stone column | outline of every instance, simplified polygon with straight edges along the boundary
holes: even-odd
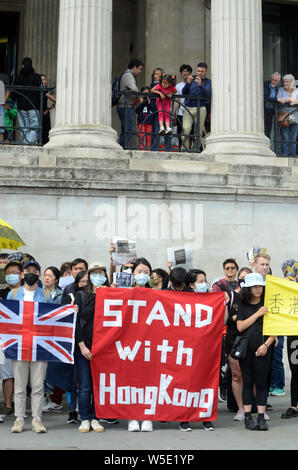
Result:
[[[112,46],[112,0],[60,0],[60,11],[58,44],[56,121],[55,128],[50,131],[50,140],[46,147],[107,148],[121,149],[120,145],[116,142],[117,134],[111,127],[111,68]]]
[[[212,95],[211,134],[206,140],[205,154],[276,156],[269,148],[270,143],[268,138],[264,136],[263,97],[263,71],[262,48],[262,0],[212,0],[211,23],[211,53],[212,75]]]

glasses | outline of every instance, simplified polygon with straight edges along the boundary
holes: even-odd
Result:
[[[236,267],[226,267],[223,269],[228,270],[236,270]]]

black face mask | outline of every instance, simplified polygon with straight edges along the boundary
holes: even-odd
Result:
[[[243,287],[244,282],[245,284],[245,279],[239,279],[238,282],[239,286],[242,287]]]
[[[37,283],[39,279],[39,275],[38,275],[34,273],[27,273],[25,274],[24,275],[24,281],[27,285],[32,286],[36,283]]]

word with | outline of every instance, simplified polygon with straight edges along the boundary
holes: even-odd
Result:
[[[173,379],[172,375],[161,374],[160,379],[159,387],[155,386],[145,386],[145,388],[139,388],[128,386],[124,386],[116,387],[116,373],[110,373],[110,385],[106,385],[106,373],[100,373],[99,386],[99,405],[102,406],[106,404],[106,394],[109,394],[109,402],[111,405],[120,404],[127,405],[140,404],[151,406],[143,411],[145,415],[155,415],[157,405],[171,405],[179,407],[196,408],[199,412],[199,418],[206,418],[211,416],[214,396],[214,389],[203,389],[199,391],[193,392],[183,389],[174,388],[172,399],[168,394],[167,390]]]
[[[115,343],[118,354],[122,361],[128,359],[133,362],[143,342],[137,340],[132,350],[128,345],[123,348],[120,340]],[[184,340],[178,340],[177,350],[176,357],[176,365],[182,365],[182,361],[183,355],[186,355],[186,366],[192,366],[193,348],[184,348]],[[173,353],[174,347],[169,345],[168,340],[163,339],[162,344],[156,346],[156,350],[161,352],[161,356],[160,363],[166,363],[167,361],[168,353]],[[151,341],[147,340],[144,343],[144,362],[150,362],[151,358]]]
[[[207,325],[211,324],[213,316],[213,307],[197,303],[199,304],[194,304],[194,311],[193,313],[191,304],[186,304],[184,309],[182,305],[174,303],[174,315],[173,326],[180,326],[180,319],[182,319],[186,327],[192,327],[201,328]],[[103,320],[103,327],[122,327],[123,310],[112,310],[111,307],[120,307],[124,306],[124,299],[104,299],[104,317],[115,317],[115,320]],[[161,301],[156,301],[147,318],[145,323],[149,325],[155,320],[163,322],[164,326],[167,327],[171,325],[163,305]],[[128,300],[126,306],[123,308],[133,307],[132,310],[131,323],[137,324],[139,319],[139,310],[143,307],[147,307],[147,301],[143,300]],[[194,318],[194,325],[193,322],[193,316]]]

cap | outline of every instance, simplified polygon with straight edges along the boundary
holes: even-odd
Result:
[[[25,262],[23,266],[23,269],[25,269],[30,266],[36,266],[40,272],[41,270],[41,268],[39,264],[36,260],[30,260],[26,262]]]
[[[102,269],[106,270],[106,267],[104,263],[102,262],[94,262],[90,264],[88,269],[88,273],[89,273],[93,271],[98,269]]]
[[[246,287],[261,286],[265,286],[265,282],[262,275],[258,273],[251,273],[246,275],[244,284],[242,284],[242,287]]]

